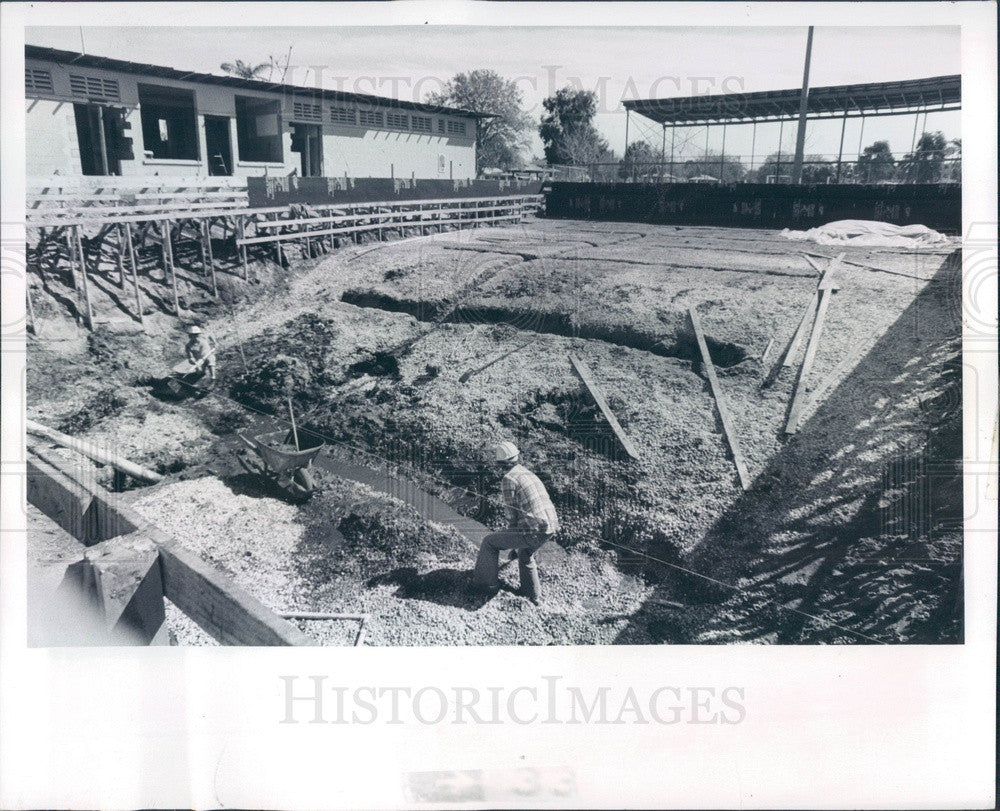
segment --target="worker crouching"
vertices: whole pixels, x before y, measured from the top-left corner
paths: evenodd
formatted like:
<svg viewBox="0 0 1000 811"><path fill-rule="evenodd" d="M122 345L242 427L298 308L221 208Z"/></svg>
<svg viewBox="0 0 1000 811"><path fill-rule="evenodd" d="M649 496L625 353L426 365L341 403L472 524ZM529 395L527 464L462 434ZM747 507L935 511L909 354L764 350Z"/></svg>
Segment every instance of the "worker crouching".
<svg viewBox="0 0 1000 811"><path fill-rule="evenodd" d="M544 486L537 476L521 464L519 450L512 442L503 442L494 449L494 461L497 466L506 471L501 482L501 493L508 521L508 530L488 534L482 541L475 568L474 577L477 585L494 593L499 590L499 555L501 550L515 550L519 565L521 593L537 605L541 598L541 588L534 553L553 537L560 527L557 514Z"/></svg>
<svg viewBox="0 0 1000 811"><path fill-rule="evenodd" d="M209 387L214 386L216 379L216 362L215 357L216 347L213 339L204 333L198 325L191 325L187 330L189 338L185 348L186 357L192 368L191 373L200 376L207 374Z"/></svg>

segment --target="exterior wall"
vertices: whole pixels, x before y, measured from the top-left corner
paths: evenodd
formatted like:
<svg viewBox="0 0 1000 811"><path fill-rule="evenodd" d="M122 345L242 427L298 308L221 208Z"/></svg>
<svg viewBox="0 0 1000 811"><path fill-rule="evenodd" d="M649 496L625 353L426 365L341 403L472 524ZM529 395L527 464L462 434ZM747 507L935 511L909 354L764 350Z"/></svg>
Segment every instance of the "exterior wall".
<svg viewBox="0 0 1000 811"><path fill-rule="evenodd" d="M61 175L81 174L81 166L73 105L61 101L27 98L26 104L27 139L26 172L28 177L51 175L57 171Z"/></svg>
<svg viewBox="0 0 1000 811"><path fill-rule="evenodd" d="M77 68L57 63L25 59L26 71L39 70L51 74L52 91L26 87L27 169L28 177L44 177L55 173L80 175L81 169L72 102L86 102L88 97L72 94L69 74L114 81L118 83L119 99L103 99L99 102L126 109L131 128L125 135L132 139L134 159L121 161L122 176L168 176L189 178L209 175L204 120L205 115L230 117L230 139L234 159L233 176L238 177L300 174L300 155L291 150L292 123L321 124L324 176L385 177L462 180L475 178L475 146L476 120L467 116L430 115L434 132L423 133L332 123L330 106L393 112L394 108L375 104L321 101L306 96L300 99L321 106L322 122L295 117L293 94L241 89L89 68ZM199 140L198 160L168 160L145 157L137 86L142 83L193 91ZM282 162L251 162L240 159L236 134L235 109L236 95L282 101ZM467 135L438 133L438 120L466 123ZM410 116L412 111L398 110Z"/></svg>

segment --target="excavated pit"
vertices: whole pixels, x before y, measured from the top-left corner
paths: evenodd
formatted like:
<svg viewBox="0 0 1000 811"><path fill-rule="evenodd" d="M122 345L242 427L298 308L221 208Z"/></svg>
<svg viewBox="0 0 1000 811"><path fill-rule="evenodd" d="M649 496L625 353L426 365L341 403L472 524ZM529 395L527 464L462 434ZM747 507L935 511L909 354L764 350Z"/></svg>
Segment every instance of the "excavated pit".
<svg viewBox="0 0 1000 811"><path fill-rule="evenodd" d="M403 299L372 291L351 289L342 293L341 300L356 306L406 314L425 322L494 325L510 325L520 330L566 337L591 339L691 362L697 367L701 361L700 351L692 331L684 326L685 314L677 313L676 325L669 337L626 325L604 325L581 323L568 313L545 313L517 308L466 306L455 307L448 301L426 302ZM751 352L744 346L706 336L706 341L713 363L720 368L734 367L746 360Z"/></svg>

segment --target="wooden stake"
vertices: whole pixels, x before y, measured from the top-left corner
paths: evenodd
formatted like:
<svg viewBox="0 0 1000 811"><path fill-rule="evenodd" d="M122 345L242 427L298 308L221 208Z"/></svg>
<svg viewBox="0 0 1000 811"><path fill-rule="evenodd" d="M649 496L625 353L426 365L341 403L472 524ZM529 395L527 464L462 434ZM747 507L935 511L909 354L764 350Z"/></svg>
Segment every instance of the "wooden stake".
<svg viewBox="0 0 1000 811"><path fill-rule="evenodd" d="M689 307L689 314L703 362L727 441L731 450L741 485L744 490L749 489L750 479L742 455L735 430L732 425L721 387L716 375L715 369L709 353L707 343L702 332L698 314L694 307Z"/></svg>
<svg viewBox="0 0 1000 811"><path fill-rule="evenodd" d="M38 328L32 300L30 278L26 278L26 283L25 287L27 308L30 319L30 326L32 334L38 336Z"/></svg>
<svg viewBox="0 0 1000 811"><path fill-rule="evenodd" d="M571 364L612 429L615 436L626 453L633 459L639 459L638 452L613 413L602 391L593 378L588 367L579 359L571 355L570 358Z"/></svg>
<svg viewBox="0 0 1000 811"><path fill-rule="evenodd" d="M214 264L214 257L211 242L210 222L207 219L202 221L202 227L205 253L208 267L211 275L212 285L213 297L218 298L217 279Z"/></svg>
<svg viewBox="0 0 1000 811"><path fill-rule="evenodd" d="M79 263L81 272L82 286L82 291L84 295L85 307L88 328L93 332L94 327L93 320L93 314L89 292L89 288L87 276L86 259L82 239L80 226L74 226L76 252L79 258Z"/></svg>
<svg viewBox="0 0 1000 811"><path fill-rule="evenodd" d="M240 245L239 249L242 266L243 280L248 281L248 266L247 249L245 245ZM245 218L243 215L239 215L238 220L238 229L239 239L241 240L245 239Z"/></svg>
<svg viewBox="0 0 1000 811"><path fill-rule="evenodd" d="M287 396L287 402L291 421L292 429L296 450L300 450L300 446L292 403L291 396Z"/></svg>
<svg viewBox="0 0 1000 811"><path fill-rule="evenodd" d="M171 232L170 225L166 219L161 222L161 233L163 245L165 272L169 277L172 288L172 292L175 315L180 316L180 309L176 271L174 264L172 251Z"/></svg>
<svg viewBox="0 0 1000 811"><path fill-rule="evenodd" d="M127 249L129 253L132 273L133 285L136 302L137 311L140 323L145 330L145 324L143 308L138 280L138 269L136 252L134 248L130 224L123 224Z"/></svg>
<svg viewBox="0 0 1000 811"><path fill-rule="evenodd" d="M116 263L119 276L119 285L122 290L125 290L126 284L124 268L123 253L124 248L123 243L123 239L121 230L122 226L120 224L115 226L117 251L116 252Z"/></svg>
<svg viewBox="0 0 1000 811"><path fill-rule="evenodd" d="M799 422L806 403L807 388L804 382L814 361L822 333L823 326L830 299L836 287L833 273L829 269L821 280L819 289L820 301L815 321L797 381L796 388L785 429L785 434L793 434L798 430ZM836 259L832 266L837 264Z"/></svg>

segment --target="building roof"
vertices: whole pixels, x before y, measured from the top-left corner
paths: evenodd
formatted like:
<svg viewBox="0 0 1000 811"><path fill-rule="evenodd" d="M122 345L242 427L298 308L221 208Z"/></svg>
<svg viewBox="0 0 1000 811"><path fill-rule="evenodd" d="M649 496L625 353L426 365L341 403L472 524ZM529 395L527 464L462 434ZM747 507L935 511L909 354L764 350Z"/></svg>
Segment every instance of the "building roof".
<svg viewBox="0 0 1000 811"><path fill-rule="evenodd" d="M25 58L90 68L94 68L157 78L231 87L237 89L271 92L291 93L296 96L318 98L341 102L357 102L386 107L474 118L492 118L492 115L463 109L412 102L373 95L255 80L190 71L184 71L173 68L25 44Z"/></svg>
<svg viewBox="0 0 1000 811"><path fill-rule="evenodd" d="M961 108L961 75L950 75L894 82L815 87L809 90L807 113L809 118L831 118L888 115L929 110L956 110ZM625 107L659 123L687 125L714 123L744 123L796 119L799 114L801 89L735 93L624 101Z"/></svg>

